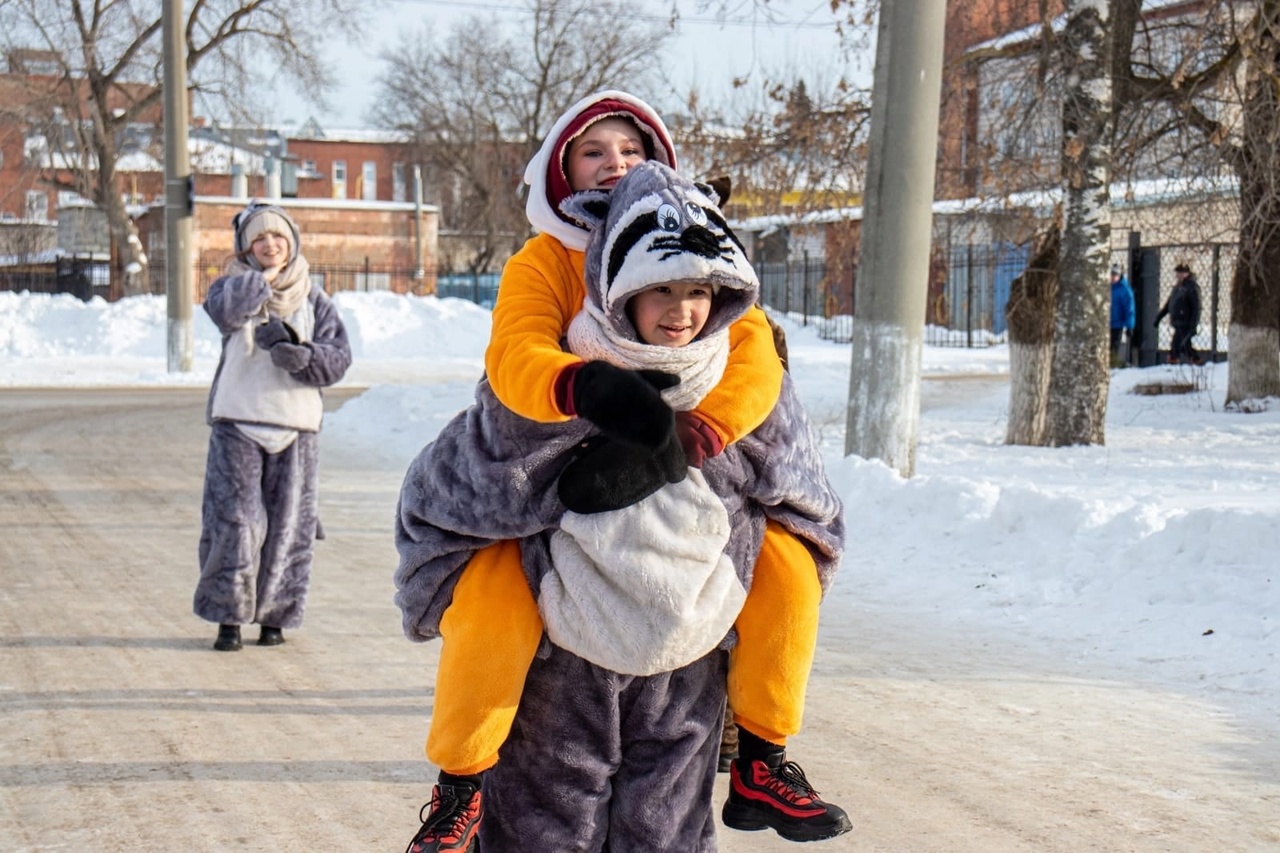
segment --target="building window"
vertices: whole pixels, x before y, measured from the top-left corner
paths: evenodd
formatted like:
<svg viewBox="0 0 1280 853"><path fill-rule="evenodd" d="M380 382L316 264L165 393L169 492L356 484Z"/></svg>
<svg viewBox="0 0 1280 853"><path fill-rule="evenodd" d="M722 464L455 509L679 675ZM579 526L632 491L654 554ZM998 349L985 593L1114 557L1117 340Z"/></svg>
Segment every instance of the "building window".
<svg viewBox="0 0 1280 853"><path fill-rule="evenodd" d="M305 159L301 161L301 165L299 173L299 177L310 178L319 177L316 160L311 159Z"/></svg>
<svg viewBox="0 0 1280 853"><path fill-rule="evenodd" d="M392 196L392 201L402 202L407 200L407 190L405 164L397 162L392 164L392 179L393 183Z"/></svg>
<svg viewBox="0 0 1280 853"><path fill-rule="evenodd" d="M377 164L373 161L364 161L362 169L362 199L371 201L377 199Z"/></svg>
<svg viewBox="0 0 1280 853"><path fill-rule="evenodd" d="M43 222L48 221L48 196L44 191L27 190L25 200L25 217L28 221Z"/></svg>
<svg viewBox="0 0 1280 853"><path fill-rule="evenodd" d="M342 160L334 160L332 168L332 197L336 199L343 199L347 198L347 191L346 187L347 177L346 161Z"/></svg>

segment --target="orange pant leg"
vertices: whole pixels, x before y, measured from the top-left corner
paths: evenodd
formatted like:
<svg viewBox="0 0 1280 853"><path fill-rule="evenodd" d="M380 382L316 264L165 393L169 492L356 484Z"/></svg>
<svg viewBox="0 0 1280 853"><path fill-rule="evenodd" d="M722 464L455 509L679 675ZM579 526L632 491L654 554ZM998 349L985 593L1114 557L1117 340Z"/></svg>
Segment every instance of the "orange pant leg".
<svg viewBox="0 0 1280 853"><path fill-rule="evenodd" d="M788 736L800 732L807 685L816 646L821 589L813 557L803 543L783 527L770 520L767 525L762 546L746 601L735 624L740 639L730 653L728 676L728 699L737 723L761 738L784 745Z"/></svg>
<svg viewBox="0 0 1280 853"><path fill-rule="evenodd" d="M508 540L493 544L475 554L465 567L441 622L442 643L437 674L433 716L426 745L427 758L446 772L463 775L481 772L497 763L499 749L508 736L523 691L525 680L543 633L543 623L522 569L518 542Z"/></svg>

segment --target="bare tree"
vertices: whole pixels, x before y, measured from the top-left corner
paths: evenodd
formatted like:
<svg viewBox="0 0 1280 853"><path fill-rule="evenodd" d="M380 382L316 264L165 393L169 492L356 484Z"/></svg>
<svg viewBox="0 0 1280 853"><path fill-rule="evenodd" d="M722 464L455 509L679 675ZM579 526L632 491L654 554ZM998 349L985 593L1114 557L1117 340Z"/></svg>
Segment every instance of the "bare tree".
<svg viewBox="0 0 1280 853"><path fill-rule="evenodd" d="M1110 200L1112 115L1111 76L1107 7L1088 0L1069 0L1060 54L1068 83L1063 104L1062 165L1063 221L1046 437L1052 446L1105 443L1105 417L1109 375L1106 346L1110 303L1107 282L1111 218Z"/></svg>
<svg viewBox="0 0 1280 853"><path fill-rule="evenodd" d="M668 28L638 19L624 3L586 0L531 0L526 17L510 28L497 19L469 18L438 43L429 31L403 38L399 49L381 54L387 69L379 78L379 93L370 117L383 128L400 131L413 141L428 174L432 197L442 205L443 228L467 237L459 264L470 271L488 271L518 247L530 234L523 212L522 177L524 167L560 113L579 98L605 88L619 88L642 95L659 80L663 43L670 34Z"/></svg>
<svg viewBox="0 0 1280 853"><path fill-rule="evenodd" d="M867 134L870 116L870 92L842 79L813 86L798 74L777 79L766 76L752 95L710 110L700 103L697 93L690 93L686 101L687 113L678 119L680 139L687 153L686 169L698 176L725 174L732 177L736 202L731 214L742 217L807 211L859 204L865 175Z"/></svg>
<svg viewBox="0 0 1280 853"><path fill-rule="evenodd" d="M43 136L49 165L44 179L53 186L78 192L105 210L118 271L129 270L129 290L143 284L146 258L118 184L118 162L126 151L159 145L154 137L162 102L161 4L140 0L10 0L0 4L0 28L8 50L24 47L42 48L55 58L56 71L33 84L41 87L42 97L34 101L27 118ZM193 91L224 99L232 113L240 109L249 83L268 66L300 83L304 91L318 98L332 80L318 63L319 49L336 19L358 32L360 18L355 0L199 0L186 6L187 71Z"/></svg>

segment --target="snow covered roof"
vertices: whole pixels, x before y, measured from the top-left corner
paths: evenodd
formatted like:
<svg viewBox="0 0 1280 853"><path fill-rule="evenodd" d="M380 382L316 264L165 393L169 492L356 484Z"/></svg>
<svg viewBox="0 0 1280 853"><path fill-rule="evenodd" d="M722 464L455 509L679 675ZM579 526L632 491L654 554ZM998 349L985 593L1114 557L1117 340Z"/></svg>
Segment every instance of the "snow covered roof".
<svg viewBox="0 0 1280 853"><path fill-rule="evenodd" d="M203 174L230 174L232 164L237 163L244 165L247 173L260 174L265 171L263 155L250 149L232 145L222 141L201 137L188 137L188 147L191 157L191 168ZM28 157L38 158L42 168L65 170L73 168L75 160L57 152L51 152L43 137L28 137L25 148ZM116 167L118 173L152 173L164 171L164 160L146 151L127 152L119 157Z"/></svg>
<svg viewBox="0 0 1280 853"><path fill-rule="evenodd" d="M323 129L318 133L304 125L297 133L289 137L290 139L307 140L323 142L346 142L388 144L403 143L408 141L407 135L401 131L394 131L379 129L363 129L349 128Z"/></svg>

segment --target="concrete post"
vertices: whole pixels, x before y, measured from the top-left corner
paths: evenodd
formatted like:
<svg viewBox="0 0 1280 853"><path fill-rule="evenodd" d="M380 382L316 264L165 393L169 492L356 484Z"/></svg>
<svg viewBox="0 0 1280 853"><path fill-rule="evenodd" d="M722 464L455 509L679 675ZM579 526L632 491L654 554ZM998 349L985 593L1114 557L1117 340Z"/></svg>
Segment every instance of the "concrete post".
<svg viewBox="0 0 1280 853"><path fill-rule="evenodd" d="M191 219L193 212L193 191L188 144L189 108L187 98L185 23L183 17L183 0L163 0L162 14L164 79L165 191L166 280L168 326L167 333L167 368L169 372L190 372L192 368L193 332L192 321L193 289L193 266L191 256Z"/></svg>
<svg viewBox="0 0 1280 853"><path fill-rule="evenodd" d="M857 278L845 454L880 459L908 478L914 473L919 406L920 366L931 237L931 217L936 161L946 0L885 0L881 3L873 90L868 167L860 259Z"/></svg>

